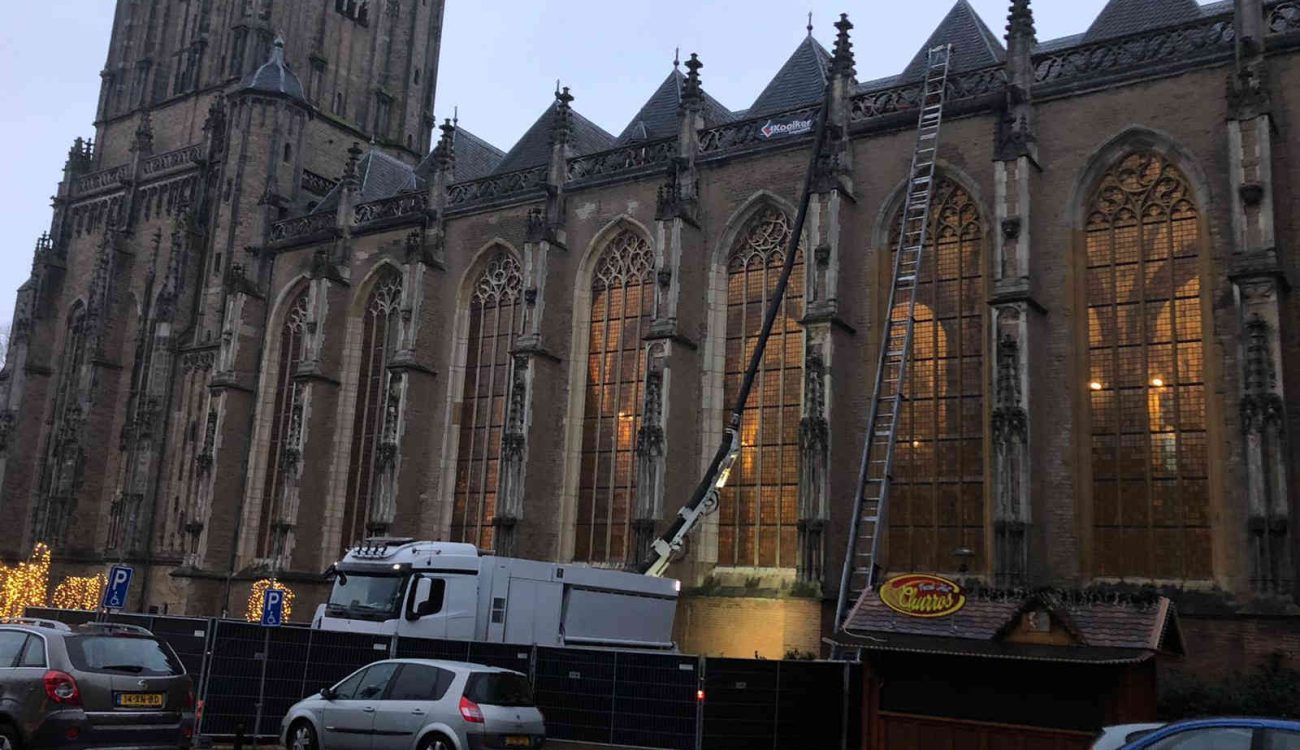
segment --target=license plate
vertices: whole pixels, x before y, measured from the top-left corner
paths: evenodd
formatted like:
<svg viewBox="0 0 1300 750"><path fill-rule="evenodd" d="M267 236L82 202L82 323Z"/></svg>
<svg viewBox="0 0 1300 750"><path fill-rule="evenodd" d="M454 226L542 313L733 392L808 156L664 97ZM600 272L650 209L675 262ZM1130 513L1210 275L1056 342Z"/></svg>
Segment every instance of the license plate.
<svg viewBox="0 0 1300 750"><path fill-rule="evenodd" d="M505 737L505 747L531 747L531 738L527 736L515 735Z"/></svg>
<svg viewBox="0 0 1300 750"><path fill-rule="evenodd" d="M142 708L161 708L164 704L164 693L117 693L117 704L119 707Z"/></svg>

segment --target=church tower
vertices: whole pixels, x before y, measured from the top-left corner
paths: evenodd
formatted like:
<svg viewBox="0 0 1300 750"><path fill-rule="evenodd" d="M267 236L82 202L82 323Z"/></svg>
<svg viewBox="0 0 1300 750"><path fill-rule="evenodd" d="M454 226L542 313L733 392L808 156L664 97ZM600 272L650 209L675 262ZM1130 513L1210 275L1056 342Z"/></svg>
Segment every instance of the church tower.
<svg viewBox="0 0 1300 750"><path fill-rule="evenodd" d="M247 435L251 424L266 314L275 301L267 285L275 258L268 248L272 221L313 210L356 167L356 143L413 168L429 151L443 17L444 0L118 0L92 138L73 144L55 197L51 230L36 242L31 276L19 291L7 364L0 376L0 516L12 520L12 532L0 538L0 558L19 559L40 542L53 548L56 576L94 571L109 561L127 561L146 575L131 607L186 600L194 611L212 610L231 571L244 487Z"/></svg>

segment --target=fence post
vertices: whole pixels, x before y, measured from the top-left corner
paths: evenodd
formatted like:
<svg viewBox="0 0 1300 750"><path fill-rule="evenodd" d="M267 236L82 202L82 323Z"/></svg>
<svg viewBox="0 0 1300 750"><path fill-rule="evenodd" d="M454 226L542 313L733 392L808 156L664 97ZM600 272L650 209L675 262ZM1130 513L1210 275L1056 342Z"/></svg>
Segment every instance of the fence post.
<svg viewBox="0 0 1300 750"><path fill-rule="evenodd" d="M395 633L391 635L388 656L389 659L396 659L398 654L398 650L399 636Z"/></svg>
<svg viewBox="0 0 1300 750"><path fill-rule="evenodd" d="M613 651L614 659L611 692L610 733L610 744L614 745L616 708L618 681L618 650Z"/></svg>
<svg viewBox="0 0 1300 750"><path fill-rule="evenodd" d="M695 704L696 708L695 735L695 750L703 750L704 706L707 696L705 692L707 658L700 655L697 659L697 691ZM704 695L705 700L700 699L700 695Z"/></svg>
<svg viewBox="0 0 1300 750"><path fill-rule="evenodd" d="M847 750L848 746L848 735L850 722L851 698L852 697L851 690L852 681L851 677L850 666L849 662L844 662L842 666L842 690L843 694L842 709L841 732L841 750Z"/></svg>
<svg viewBox="0 0 1300 750"><path fill-rule="evenodd" d="M256 704L255 719L252 734L254 738L260 737L261 728L260 724L262 716L265 697L265 683L269 653L270 627L262 626L264 633L263 650L260 657L262 663L261 667L258 690L258 700Z"/></svg>
<svg viewBox="0 0 1300 750"><path fill-rule="evenodd" d="M205 622L205 632L202 658L201 663L200 685L196 686L198 693L197 701L202 701L203 710L199 715L195 730L196 737L200 736L207 709L206 702L210 678L211 664L215 649L216 630L220 622L214 618L208 618Z"/></svg>

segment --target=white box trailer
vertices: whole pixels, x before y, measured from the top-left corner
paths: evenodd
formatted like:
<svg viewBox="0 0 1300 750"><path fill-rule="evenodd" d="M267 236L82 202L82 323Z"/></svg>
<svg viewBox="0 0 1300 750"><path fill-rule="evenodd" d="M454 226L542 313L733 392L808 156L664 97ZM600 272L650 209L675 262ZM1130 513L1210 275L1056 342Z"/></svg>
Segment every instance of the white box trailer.
<svg viewBox="0 0 1300 750"><path fill-rule="evenodd" d="M482 555L470 544L393 539L368 541L352 549L332 569L336 577L329 601L318 609L312 624L317 629L516 644L604 646L626 648L673 649L672 631L679 581L575 564L560 564Z"/></svg>

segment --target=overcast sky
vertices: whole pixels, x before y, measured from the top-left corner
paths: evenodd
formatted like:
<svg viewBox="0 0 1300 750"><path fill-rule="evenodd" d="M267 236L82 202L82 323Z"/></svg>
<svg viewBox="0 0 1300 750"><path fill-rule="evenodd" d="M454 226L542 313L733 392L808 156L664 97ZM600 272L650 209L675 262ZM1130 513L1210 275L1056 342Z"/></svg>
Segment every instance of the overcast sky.
<svg viewBox="0 0 1300 750"><path fill-rule="evenodd" d="M458 107L462 125L506 151L549 104L557 77L573 89L575 109L616 135L669 73L675 48L701 54L705 89L731 109L747 108L806 33L808 10L813 12L814 35L830 49L835 33L832 23L843 10L857 26L854 35L859 79L867 80L900 72L953 4L952 0L657 0L651 3L609 0L448 0L436 108L439 119ZM55 190L70 143L76 136L91 137L99 81L111 30L114 0L44 0L36 3L6 2L5 23L0 27L0 142L5 150L0 175L0 322L11 318L15 289L28 277L34 240L50 225L49 197ZM1043 40L1084 31L1106 0L1036 0L1038 35ZM970 0L997 37L1003 37L1008 0Z"/></svg>

